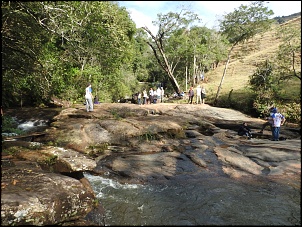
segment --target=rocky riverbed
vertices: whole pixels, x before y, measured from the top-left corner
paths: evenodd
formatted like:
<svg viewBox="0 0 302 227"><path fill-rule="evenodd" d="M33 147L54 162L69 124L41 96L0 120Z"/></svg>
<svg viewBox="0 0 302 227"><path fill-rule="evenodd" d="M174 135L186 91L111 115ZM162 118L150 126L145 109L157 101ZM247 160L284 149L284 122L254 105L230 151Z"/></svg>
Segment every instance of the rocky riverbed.
<svg viewBox="0 0 302 227"><path fill-rule="evenodd" d="M102 201L97 201L94 193L82 172L89 172L96 175L105 175L115 179L122 183L136 183L143 184L168 182L173 179L192 178L197 175L205 177L218 176L230 178L235 181L244 180L250 181L265 180L292 187L296 190L300 190L301 178L301 141L300 126L288 123L281 127L281 136L287 139L282 141L270 141L271 134L268 129L262 134L257 133L264 121L260 119L252 118L234 110L203 105L177 104L163 103L147 105L138 105L125 103L113 104L103 103L95 106L94 112L86 112L84 105L78 105L71 108L54 109L46 108L42 109L28 108L5 110L6 114L21 120L46 120L48 126L39 130L39 135L12 139L3 137L2 149L1 210L1 225L93 225L89 217L94 213L102 213L106 207L102 207ZM246 121L254 133L254 137L250 141L236 134L241 123ZM27 132L32 135L34 131Z"/></svg>

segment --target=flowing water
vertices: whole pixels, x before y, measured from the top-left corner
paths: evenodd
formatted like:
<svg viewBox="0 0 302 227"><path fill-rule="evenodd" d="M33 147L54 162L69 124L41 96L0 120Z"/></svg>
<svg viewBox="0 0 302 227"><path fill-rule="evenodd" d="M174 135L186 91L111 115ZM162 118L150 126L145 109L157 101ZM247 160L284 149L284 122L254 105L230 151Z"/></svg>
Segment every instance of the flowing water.
<svg viewBox="0 0 302 227"><path fill-rule="evenodd" d="M137 226L154 225L301 225L300 206L300 190L287 185L281 185L274 182L256 181L245 180L245 182L223 177L216 177L204 178L197 177L187 180L182 177L178 179L171 180L165 184L142 185L132 184L121 184L113 180L99 176L95 176L85 173L85 177L89 180L96 194L106 211L105 222L106 226L121 225L133 225Z"/></svg>
<svg viewBox="0 0 302 227"><path fill-rule="evenodd" d="M123 225L147 226L150 225L283 225L301 225L301 202L300 187L294 186L287 183L279 183L262 179L252 179L236 180L216 175L206 176L197 175L188 177L184 175L176 177L164 183L143 185L135 184L121 184L114 180L100 176L95 176L85 172L85 177L89 180L97 196L105 210L105 222L106 226ZM26 130L30 130L34 127L44 127L46 122L36 121L34 122L26 122L20 123L19 128ZM102 223L99 216L94 217L96 223Z"/></svg>

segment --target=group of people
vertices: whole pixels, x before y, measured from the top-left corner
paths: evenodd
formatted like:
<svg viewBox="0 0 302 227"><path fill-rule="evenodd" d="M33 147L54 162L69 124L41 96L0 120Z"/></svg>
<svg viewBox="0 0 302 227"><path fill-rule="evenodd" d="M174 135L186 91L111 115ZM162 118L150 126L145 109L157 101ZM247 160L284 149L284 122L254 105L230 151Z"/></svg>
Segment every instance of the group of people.
<svg viewBox="0 0 302 227"><path fill-rule="evenodd" d="M160 88L159 86L157 89L153 89L151 86L148 93L146 89L143 90L143 92L138 92L137 95L137 104L140 105L151 104L155 104L161 102L163 102L164 96L164 88L162 87Z"/></svg>
<svg viewBox="0 0 302 227"><path fill-rule="evenodd" d="M268 126L270 126L272 134L272 141L279 141L280 129L281 125L283 125L285 121L285 116L278 112L277 107L271 107L269 117L265 118L268 120L263 124L259 133L263 133L263 130ZM139 105L143 104L154 104L158 102L163 102L164 92L163 87L159 88L159 87L155 90L151 87L148 94L145 88L142 92L138 92L137 97L137 101ZM94 99L94 103L92 100L93 98L91 84L90 82L85 89L86 111L91 113L93 110L93 104L97 104L99 103L96 95ZM201 103L199 104L204 104L205 99L206 95L205 88L198 85L196 92L196 104ZM239 128L238 135L245 136L249 139L253 138L252 137L252 133L250 128L248 126L246 121ZM192 86L188 92L189 98L188 103L193 104L194 91ZM1 110L2 112L2 107Z"/></svg>
<svg viewBox="0 0 302 227"><path fill-rule="evenodd" d="M199 104L204 104L205 102L206 95L206 91L203 85L202 87L199 85L198 84L196 91L196 104L201 103ZM193 86L192 88L191 86L188 92L189 100L188 99L188 104L193 104L194 92Z"/></svg>
<svg viewBox="0 0 302 227"><path fill-rule="evenodd" d="M281 125L283 125L286 119L285 118L281 113L279 113L277 108L276 107L272 107L271 109L270 107L270 112L269 117L266 118L267 122L264 123L259 133L263 133L263 130L269 125L272 133L272 141L279 141L280 133L280 129ZM243 136L247 136L249 140L250 139L252 138L252 134L251 130L248 126L246 122L245 122L239 127L238 134L238 135Z"/></svg>

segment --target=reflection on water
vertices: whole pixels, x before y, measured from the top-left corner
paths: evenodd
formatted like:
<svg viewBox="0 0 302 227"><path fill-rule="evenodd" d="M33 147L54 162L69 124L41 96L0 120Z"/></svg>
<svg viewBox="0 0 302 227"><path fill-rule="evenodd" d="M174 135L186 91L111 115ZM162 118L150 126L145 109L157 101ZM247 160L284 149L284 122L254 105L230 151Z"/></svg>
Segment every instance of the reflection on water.
<svg viewBox="0 0 302 227"><path fill-rule="evenodd" d="M301 220L300 215L300 191L291 187L282 185L277 185L273 182L259 183L251 185L242 182L240 183L227 178L206 178L187 181L175 180L171 180L168 184L152 185L121 184L113 180L104 178L99 176L93 176L85 173L85 177L89 180L96 194L106 211L105 221L106 225L214 225L300 225Z"/></svg>

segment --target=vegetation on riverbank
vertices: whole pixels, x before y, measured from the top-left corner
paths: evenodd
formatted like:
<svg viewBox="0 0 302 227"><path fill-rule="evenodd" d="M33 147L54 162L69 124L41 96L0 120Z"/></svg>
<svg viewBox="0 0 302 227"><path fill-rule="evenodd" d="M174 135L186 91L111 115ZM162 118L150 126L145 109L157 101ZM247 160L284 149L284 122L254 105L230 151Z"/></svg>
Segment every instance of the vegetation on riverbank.
<svg viewBox="0 0 302 227"><path fill-rule="evenodd" d="M233 37L224 35L226 29L222 26L220 32L204 27L181 27L195 20L193 11L187 14L192 16L171 30L164 33L163 45L168 69L159 65L160 59L154 57L156 40L151 40L147 28L137 30L126 9L113 2L69 2L3 2L2 7L2 50L3 54L2 77L2 108L29 106L49 106L54 97L72 104L82 103L87 82L92 82L94 95L98 96L101 102L116 102L146 88L164 86L166 96L175 92L174 77L180 89L186 91L189 87L204 84L207 90L207 103L213 105L219 91L219 98L215 106L233 108L254 116L262 117L271 105L276 105L286 116L288 121L300 122L301 108L300 104L301 94L301 14L293 15L289 21L275 17L275 22L265 32L257 33L256 25L249 28L255 29L247 39L239 39L243 42L231 47ZM250 18L249 9L256 7L264 16L271 15L260 1L239 10ZM185 19L185 15L175 12L158 17L159 26L164 21L174 21L180 18ZM227 71L224 73L228 50L233 49ZM221 24L226 26L228 18L236 13L225 14ZM207 80L201 81L199 77L202 72ZM221 87L222 75L226 77ZM270 71L269 74L258 73Z"/></svg>

